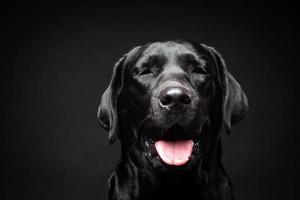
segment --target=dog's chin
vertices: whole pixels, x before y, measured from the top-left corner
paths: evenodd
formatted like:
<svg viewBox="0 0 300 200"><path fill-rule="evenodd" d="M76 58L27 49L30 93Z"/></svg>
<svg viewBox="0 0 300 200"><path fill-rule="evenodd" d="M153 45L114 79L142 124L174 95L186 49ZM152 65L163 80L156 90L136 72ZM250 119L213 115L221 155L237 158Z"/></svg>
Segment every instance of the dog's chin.
<svg viewBox="0 0 300 200"><path fill-rule="evenodd" d="M188 133L186 129L178 125L174 125L164 132L160 136L156 137L152 137L144 138L144 144L147 158L152 164L155 168L166 171L179 170L185 170L190 169L199 158L200 134L192 133Z"/></svg>

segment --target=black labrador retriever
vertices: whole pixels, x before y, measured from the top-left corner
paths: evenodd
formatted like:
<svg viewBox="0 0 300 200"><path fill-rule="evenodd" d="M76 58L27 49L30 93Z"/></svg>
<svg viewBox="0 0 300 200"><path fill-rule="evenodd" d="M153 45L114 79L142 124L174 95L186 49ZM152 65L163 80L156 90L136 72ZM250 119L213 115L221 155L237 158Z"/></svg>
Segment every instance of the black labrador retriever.
<svg viewBox="0 0 300 200"><path fill-rule="evenodd" d="M99 123L109 132L109 141L112 145L118 137L121 142L121 159L108 181L108 200L133 200L186 199L225 200L234 199L231 183L221 163L221 151L220 133L223 127L229 132L233 124L242 119L248 109L247 99L240 85L227 70L224 61L219 53L213 48L206 45L191 41L177 41L156 42L136 47L122 57L115 65L111 81L102 97L98 112Z"/></svg>

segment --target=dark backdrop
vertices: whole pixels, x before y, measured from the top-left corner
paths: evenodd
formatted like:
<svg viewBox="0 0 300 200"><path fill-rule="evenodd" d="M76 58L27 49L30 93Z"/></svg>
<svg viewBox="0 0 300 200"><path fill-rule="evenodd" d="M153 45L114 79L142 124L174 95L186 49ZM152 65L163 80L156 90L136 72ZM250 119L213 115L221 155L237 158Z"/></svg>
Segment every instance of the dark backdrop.
<svg viewBox="0 0 300 200"><path fill-rule="evenodd" d="M235 126L230 136L224 135L224 164L232 180L237 199L249 200L258 199L297 199L298 160L296 156L297 135L296 122L296 69L298 65L295 44L294 19L297 15L294 5L284 4L253 4L249 5L180 2L163 3L153 2L143 3L139 1L135 3L121 4L114 2L107 4L81 4L43 4L15 3L8 6L2 6L2 15L3 51L1 60L2 88L1 98L5 125L2 132L4 169L3 174L5 199L55 199L90 200L106 199L106 180L116 164L119 156L119 145L109 146L106 133L98 124L96 118L97 107L101 96L109 82L113 64L123 54L135 46L151 41L182 38L195 40L216 47L222 54L227 62L229 69L243 87L248 97L251 108L245 120Z"/></svg>

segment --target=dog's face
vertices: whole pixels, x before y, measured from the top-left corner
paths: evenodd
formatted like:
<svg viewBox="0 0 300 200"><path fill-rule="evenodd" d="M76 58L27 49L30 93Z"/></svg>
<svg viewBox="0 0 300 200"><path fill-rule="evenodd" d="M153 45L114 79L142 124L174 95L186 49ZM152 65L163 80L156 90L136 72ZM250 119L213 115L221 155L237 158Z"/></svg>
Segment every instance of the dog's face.
<svg viewBox="0 0 300 200"><path fill-rule="evenodd" d="M189 169L195 164L210 156L214 149L223 121L229 130L231 125L242 118L247 108L247 99L239 85L227 71L224 62L218 53L212 48L192 42L178 41L152 43L135 48L118 61L115 67L113 76L109 87L103 95L98 114L101 124L110 131L109 139L112 143L116 137L120 137L124 151L129 151L134 141L138 139L137 146L150 163L155 167L167 169L182 166Z"/></svg>

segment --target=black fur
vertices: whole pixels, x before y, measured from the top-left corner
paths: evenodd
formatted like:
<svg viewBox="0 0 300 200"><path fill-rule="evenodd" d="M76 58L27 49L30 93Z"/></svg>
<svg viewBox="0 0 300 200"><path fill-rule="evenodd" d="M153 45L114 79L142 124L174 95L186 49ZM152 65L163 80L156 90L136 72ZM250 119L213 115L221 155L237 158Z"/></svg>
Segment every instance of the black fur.
<svg viewBox="0 0 300 200"><path fill-rule="evenodd" d="M102 97L98 112L98 117L101 124L109 133L109 140L111 144L118 138L120 139L122 153L120 161L108 182L108 199L116 200L179 199L234 199L231 184L221 162L221 143L219 137L221 129L225 127L229 133L233 124L242 119L248 109L248 105L246 96L238 83L227 70L225 63L220 54L213 48L206 45L188 41L168 41L151 43L136 47L126 54L116 63L110 84L104 93ZM193 152L189 161L181 166L169 166L160 159L154 147L154 143L158 138L179 139L189 138L194 140ZM189 106L171 112L160 107L158 102L163 89L174 85L186 88L192 100Z"/></svg>

